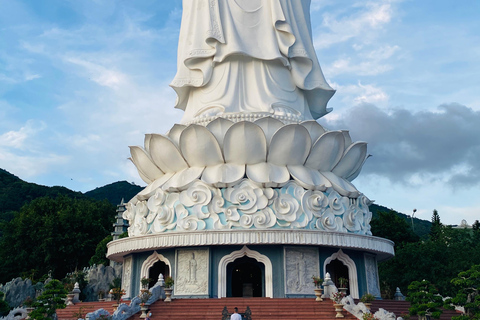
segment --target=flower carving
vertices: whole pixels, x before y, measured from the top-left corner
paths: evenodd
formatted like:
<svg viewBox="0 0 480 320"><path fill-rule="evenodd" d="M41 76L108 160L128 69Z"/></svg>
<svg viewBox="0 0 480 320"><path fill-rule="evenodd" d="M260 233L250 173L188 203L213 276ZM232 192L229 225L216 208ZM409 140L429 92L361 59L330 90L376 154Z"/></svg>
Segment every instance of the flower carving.
<svg viewBox="0 0 480 320"><path fill-rule="evenodd" d="M292 180L281 188L274 189L266 187L261 187L245 178L241 183L232 187L224 188L214 188L201 181L194 182L185 190L178 192L167 192L160 188L150 190L152 196L147 200L134 199L126 205L126 210L122 216L130 222L129 236L135 236L172 231L181 231L185 232L209 229L247 229L254 228L258 229L279 228L315 229L324 231L343 232L371 235L369 223L372 215L368 209L369 199L361 194L356 200L342 196L332 188L322 191L305 189L296 182Z"/></svg>
<svg viewBox="0 0 480 320"><path fill-rule="evenodd" d="M255 185L248 180L244 180L239 184L235 186L226 189L224 195L225 199L235 205L237 209L246 214L252 214L259 210L263 209L267 206L269 198L266 196L273 196L273 191L269 187L265 191L261 188Z"/></svg>

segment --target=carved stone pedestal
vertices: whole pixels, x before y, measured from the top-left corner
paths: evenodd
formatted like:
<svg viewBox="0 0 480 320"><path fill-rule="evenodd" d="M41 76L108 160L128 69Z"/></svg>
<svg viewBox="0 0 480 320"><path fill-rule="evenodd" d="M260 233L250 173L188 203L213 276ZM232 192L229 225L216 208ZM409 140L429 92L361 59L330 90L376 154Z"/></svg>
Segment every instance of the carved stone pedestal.
<svg viewBox="0 0 480 320"><path fill-rule="evenodd" d="M140 316L141 319L143 319L147 317L147 310L149 309L149 305L145 304L146 305L141 306L141 312L142 312Z"/></svg>
<svg viewBox="0 0 480 320"><path fill-rule="evenodd" d="M171 299L172 291L174 289L170 288L165 288L164 291L165 289L165 293L166 297L164 301L165 302L170 302L173 300Z"/></svg>
<svg viewBox="0 0 480 320"><path fill-rule="evenodd" d="M315 302L316 301L323 301L323 299L321 298L323 291L323 289L321 288L316 288L314 289L316 298Z"/></svg>
<svg viewBox="0 0 480 320"><path fill-rule="evenodd" d="M337 304L335 303L334 305L336 313L336 318L342 318L345 316L342 314L343 308L343 304Z"/></svg>

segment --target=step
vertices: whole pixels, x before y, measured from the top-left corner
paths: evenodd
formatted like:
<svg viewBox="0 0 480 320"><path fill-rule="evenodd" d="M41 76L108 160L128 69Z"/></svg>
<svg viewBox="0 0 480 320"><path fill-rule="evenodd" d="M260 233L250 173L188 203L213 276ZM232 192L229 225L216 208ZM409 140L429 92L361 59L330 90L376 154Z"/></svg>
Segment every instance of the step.
<svg viewBox="0 0 480 320"><path fill-rule="evenodd" d="M233 312L234 307L238 307L240 312L244 312L248 305L252 313L252 320L266 320L282 318L293 320L312 320L335 319L335 313L332 301L326 298L323 302L317 302L313 299L300 298L222 298L220 299L175 299L171 302L158 301L149 307L152 314L151 320L201 320L220 320L222 316L222 310L226 306L229 312ZM113 314L113 302L85 302L57 310L58 320L76 320L75 313L80 313L84 314L102 308ZM394 312L397 317L403 313L407 313L410 303L406 301L377 300L372 303L372 313L382 308L390 312ZM440 319L441 320L451 319L452 315L459 315L455 311L445 310ZM345 320L355 320L354 316L344 310ZM130 318L130 320L139 319L140 312Z"/></svg>

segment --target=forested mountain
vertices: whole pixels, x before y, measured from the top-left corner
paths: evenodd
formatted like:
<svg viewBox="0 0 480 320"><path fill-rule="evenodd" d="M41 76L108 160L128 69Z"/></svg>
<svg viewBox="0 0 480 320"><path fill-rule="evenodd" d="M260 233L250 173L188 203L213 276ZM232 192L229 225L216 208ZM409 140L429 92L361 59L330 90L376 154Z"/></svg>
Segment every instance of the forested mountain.
<svg viewBox="0 0 480 320"><path fill-rule="evenodd" d="M377 204L372 204L369 208L373 215L373 219L377 219L380 212L393 212L404 220L410 225L412 225L412 219L410 215L407 215ZM431 222L426 220L422 220L414 217L413 220L413 228L414 233L421 237L424 237L429 234L431 227Z"/></svg>
<svg viewBox="0 0 480 320"><path fill-rule="evenodd" d="M116 182L84 193L73 191L65 187L59 186L49 187L23 181L18 177L5 170L0 168L0 220L9 220L13 218L13 212L20 210L22 206L39 197L56 197L60 195L65 195L69 197L80 199L84 199L88 198L98 200L107 200L113 205L118 205L123 198L127 202L135 195L142 190L142 187L123 181Z"/></svg>
<svg viewBox="0 0 480 320"><path fill-rule="evenodd" d="M58 186L50 187L40 185L33 183L29 183L22 180L16 176L0 168L0 220L10 220L13 216L13 212L17 211L25 204L37 198L45 196L52 197L60 195L66 195L70 197L83 197L82 193L73 191L67 188Z"/></svg>
<svg viewBox="0 0 480 320"><path fill-rule="evenodd" d="M60 278L64 277L66 273L88 266L89 261L94 254L98 243L110 235L115 217L116 206L124 198L126 202L143 188L124 181L115 183L84 193L76 192L63 187L49 187L27 182L0 168L0 284L18 276L26 277L37 280L50 271L55 277Z"/></svg>
<svg viewBox="0 0 480 320"><path fill-rule="evenodd" d="M120 181L114 183L103 186L87 192L85 194L87 197L98 200L107 200L114 205L118 205L123 198L125 203L127 202L144 188L126 181Z"/></svg>

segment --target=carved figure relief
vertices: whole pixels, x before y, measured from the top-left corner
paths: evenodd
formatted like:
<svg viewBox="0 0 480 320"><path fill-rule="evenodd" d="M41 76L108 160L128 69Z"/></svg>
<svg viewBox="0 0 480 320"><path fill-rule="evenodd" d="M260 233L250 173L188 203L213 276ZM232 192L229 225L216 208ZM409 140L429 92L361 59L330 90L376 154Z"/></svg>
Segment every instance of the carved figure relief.
<svg viewBox="0 0 480 320"><path fill-rule="evenodd" d="M197 262L195 259L195 254L196 253L192 252L192 257L189 262L189 283L196 283L197 281L196 273L197 271Z"/></svg>
<svg viewBox="0 0 480 320"><path fill-rule="evenodd" d="M286 294L312 294L314 288L314 284L311 280L312 275L319 275L319 263L318 250L315 248L302 247L300 248L285 248L285 260Z"/></svg>
<svg viewBox="0 0 480 320"><path fill-rule="evenodd" d="M175 290L174 295L204 295L208 294L208 281L209 267L208 263L209 259L209 253L208 249L184 250L177 250L177 266L176 279L174 289Z"/></svg>
<svg viewBox="0 0 480 320"><path fill-rule="evenodd" d="M130 287L131 289L131 281L132 261L132 257L130 256L126 258L125 257L123 264L123 275L122 284L127 296L131 296Z"/></svg>
<svg viewBox="0 0 480 320"><path fill-rule="evenodd" d="M378 280L377 267L377 263L375 257L371 255L366 254L365 257L366 276L368 292L378 297L381 295L380 292Z"/></svg>

